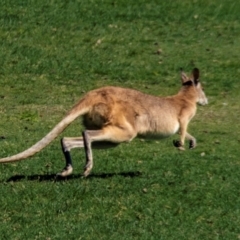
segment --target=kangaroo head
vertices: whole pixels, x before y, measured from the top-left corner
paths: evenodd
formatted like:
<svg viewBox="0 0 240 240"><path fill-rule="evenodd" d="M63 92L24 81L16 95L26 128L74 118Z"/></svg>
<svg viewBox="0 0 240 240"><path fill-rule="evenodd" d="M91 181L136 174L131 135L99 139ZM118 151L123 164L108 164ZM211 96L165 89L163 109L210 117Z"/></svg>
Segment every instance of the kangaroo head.
<svg viewBox="0 0 240 240"><path fill-rule="evenodd" d="M181 76L182 84L185 85L193 85L195 90L195 92L197 99L197 103L201 104L199 105L204 105L208 104L208 100L205 94L202 86L199 79L200 73L198 68L194 68L190 77L188 77L182 70L181 72Z"/></svg>

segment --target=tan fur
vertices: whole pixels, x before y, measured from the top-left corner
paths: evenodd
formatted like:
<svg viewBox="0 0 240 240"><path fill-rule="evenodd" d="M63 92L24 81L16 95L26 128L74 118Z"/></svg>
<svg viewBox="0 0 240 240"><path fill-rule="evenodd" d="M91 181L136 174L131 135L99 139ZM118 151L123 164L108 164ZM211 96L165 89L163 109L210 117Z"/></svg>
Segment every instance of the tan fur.
<svg viewBox="0 0 240 240"><path fill-rule="evenodd" d="M88 92L72 109L61 122L56 125L51 132L47 134L44 138L30 148L21 153L8 157L0 159L0 163L16 161L29 157L38 152L45 147L61 133L69 124L79 116L83 116L83 123L86 128L83 137L71 138L63 138L62 145L64 154L68 154L72 148L80 147L85 147L86 155L86 163L84 175L87 176L91 171L93 164L91 148L100 146L102 149L103 145L94 143L103 142L110 145L117 144L130 141L137 136L154 137L167 137L180 131L180 141L173 144L180 149L183 149L185 138L191 141L192 147L196 147L196 139L186 132L188 124L195 114L197 101L202 104L207 104L207 99L201 87L199 80L199 73L198 69L194 69L191 77L189 79L184 72L181 75L183 86L175 96L159 97L148 95L136 90L117 87L105 87ZM63 171L59 175L66 176L72 172L71 159L65 155L67 164Z"/></svg>

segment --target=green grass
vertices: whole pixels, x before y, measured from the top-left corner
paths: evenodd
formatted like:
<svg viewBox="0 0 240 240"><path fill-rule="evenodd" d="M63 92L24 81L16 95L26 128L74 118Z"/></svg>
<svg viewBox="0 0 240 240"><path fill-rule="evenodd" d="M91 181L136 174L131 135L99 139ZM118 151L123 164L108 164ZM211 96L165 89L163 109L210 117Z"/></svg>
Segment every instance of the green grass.
<svg viewBox="0 0 240 240"><path fill-rule="evenodd" d="M54 175L65 166L58 139L62 136L79 136L82 129L78 121L73 123L56 141L31 159L11 164L0 165L0 207L0 239L167 239L240 239L240 193L239 186L240 158L240 128L239 117L240 87L239 80L240 72L239 63L240 41L240 3L234 0L150 1L121 0L117 1L76 0L70 1L52 0L32 1L2 0L0 11L0 157L12 155L29 147L45 135L64 115L71 106L86 92L97 87L108 85L136 88L150 94L161 95L175 94L181 85L178 71L181 66L189 73L194 66L200 68L205 91L209 99L209 105L198 108L198 113L190 124L189 131L198 139L198 146L194 151L177 152L172 145L172 141L177 136L161 141L142 141L138 139L129 144L124 144L115 149L94 151L95 164L91 177L81 178L84 161L84 152L77 150L73 151L74 174L64 181L55 181ZM157 54L159 48L161 53Z"/></svg>

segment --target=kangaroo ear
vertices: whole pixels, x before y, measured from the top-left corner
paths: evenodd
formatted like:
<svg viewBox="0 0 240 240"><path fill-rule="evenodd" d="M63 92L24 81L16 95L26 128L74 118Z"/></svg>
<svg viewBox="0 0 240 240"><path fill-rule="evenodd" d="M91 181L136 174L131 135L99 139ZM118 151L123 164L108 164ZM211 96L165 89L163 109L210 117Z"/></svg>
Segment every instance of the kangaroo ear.
<svg viewBox="0 0 240 240"><path fill-rule="evenodd" d="M194 68L192 72L193 79L195 84L196 84L200 81L199 80L200 73L198 68Z"/></svg>
<svg viewBox="0 0 240 240"><path fill-rule="evenodd" d="M182 83L184 83L188 81L189 80L188 76L184 73L182 68L180 69L181 73L181 77Z"/></svg>

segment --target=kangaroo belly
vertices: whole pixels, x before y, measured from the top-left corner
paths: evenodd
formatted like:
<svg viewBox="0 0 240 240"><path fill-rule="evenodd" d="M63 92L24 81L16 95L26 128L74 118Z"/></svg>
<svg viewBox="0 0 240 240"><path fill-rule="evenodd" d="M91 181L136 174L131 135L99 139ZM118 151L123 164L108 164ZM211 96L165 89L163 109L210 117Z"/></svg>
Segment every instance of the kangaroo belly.
<svg viewBox="0 0 240 240"><path fill-rule="evenodd" d="M170 136L176 133L179 129L179 123L177 119L173 118L167 118L169 119L163 118L155 118L150 119L143 116L144 117L139 118L137 124L139 136L147 138L165 138Z"/></svg>
<svg viewBox="0 0 240 240"><path fill-rule="evenodd" d="M148 132L139 134L138 137L149 139L163 139L168 137L176 133L178 131L173 130L173 131L156 132Z"/></svg>
<svg viewBox="0 0 240 240"><path fill-rule="evenodd" d="M140 133L138 136L143 138L152 139L161 139L166 138L174 134L178 131L179 127L177 124L174 128L168 129L161 129L161 131L157 131L151 132Z"/></svg>

